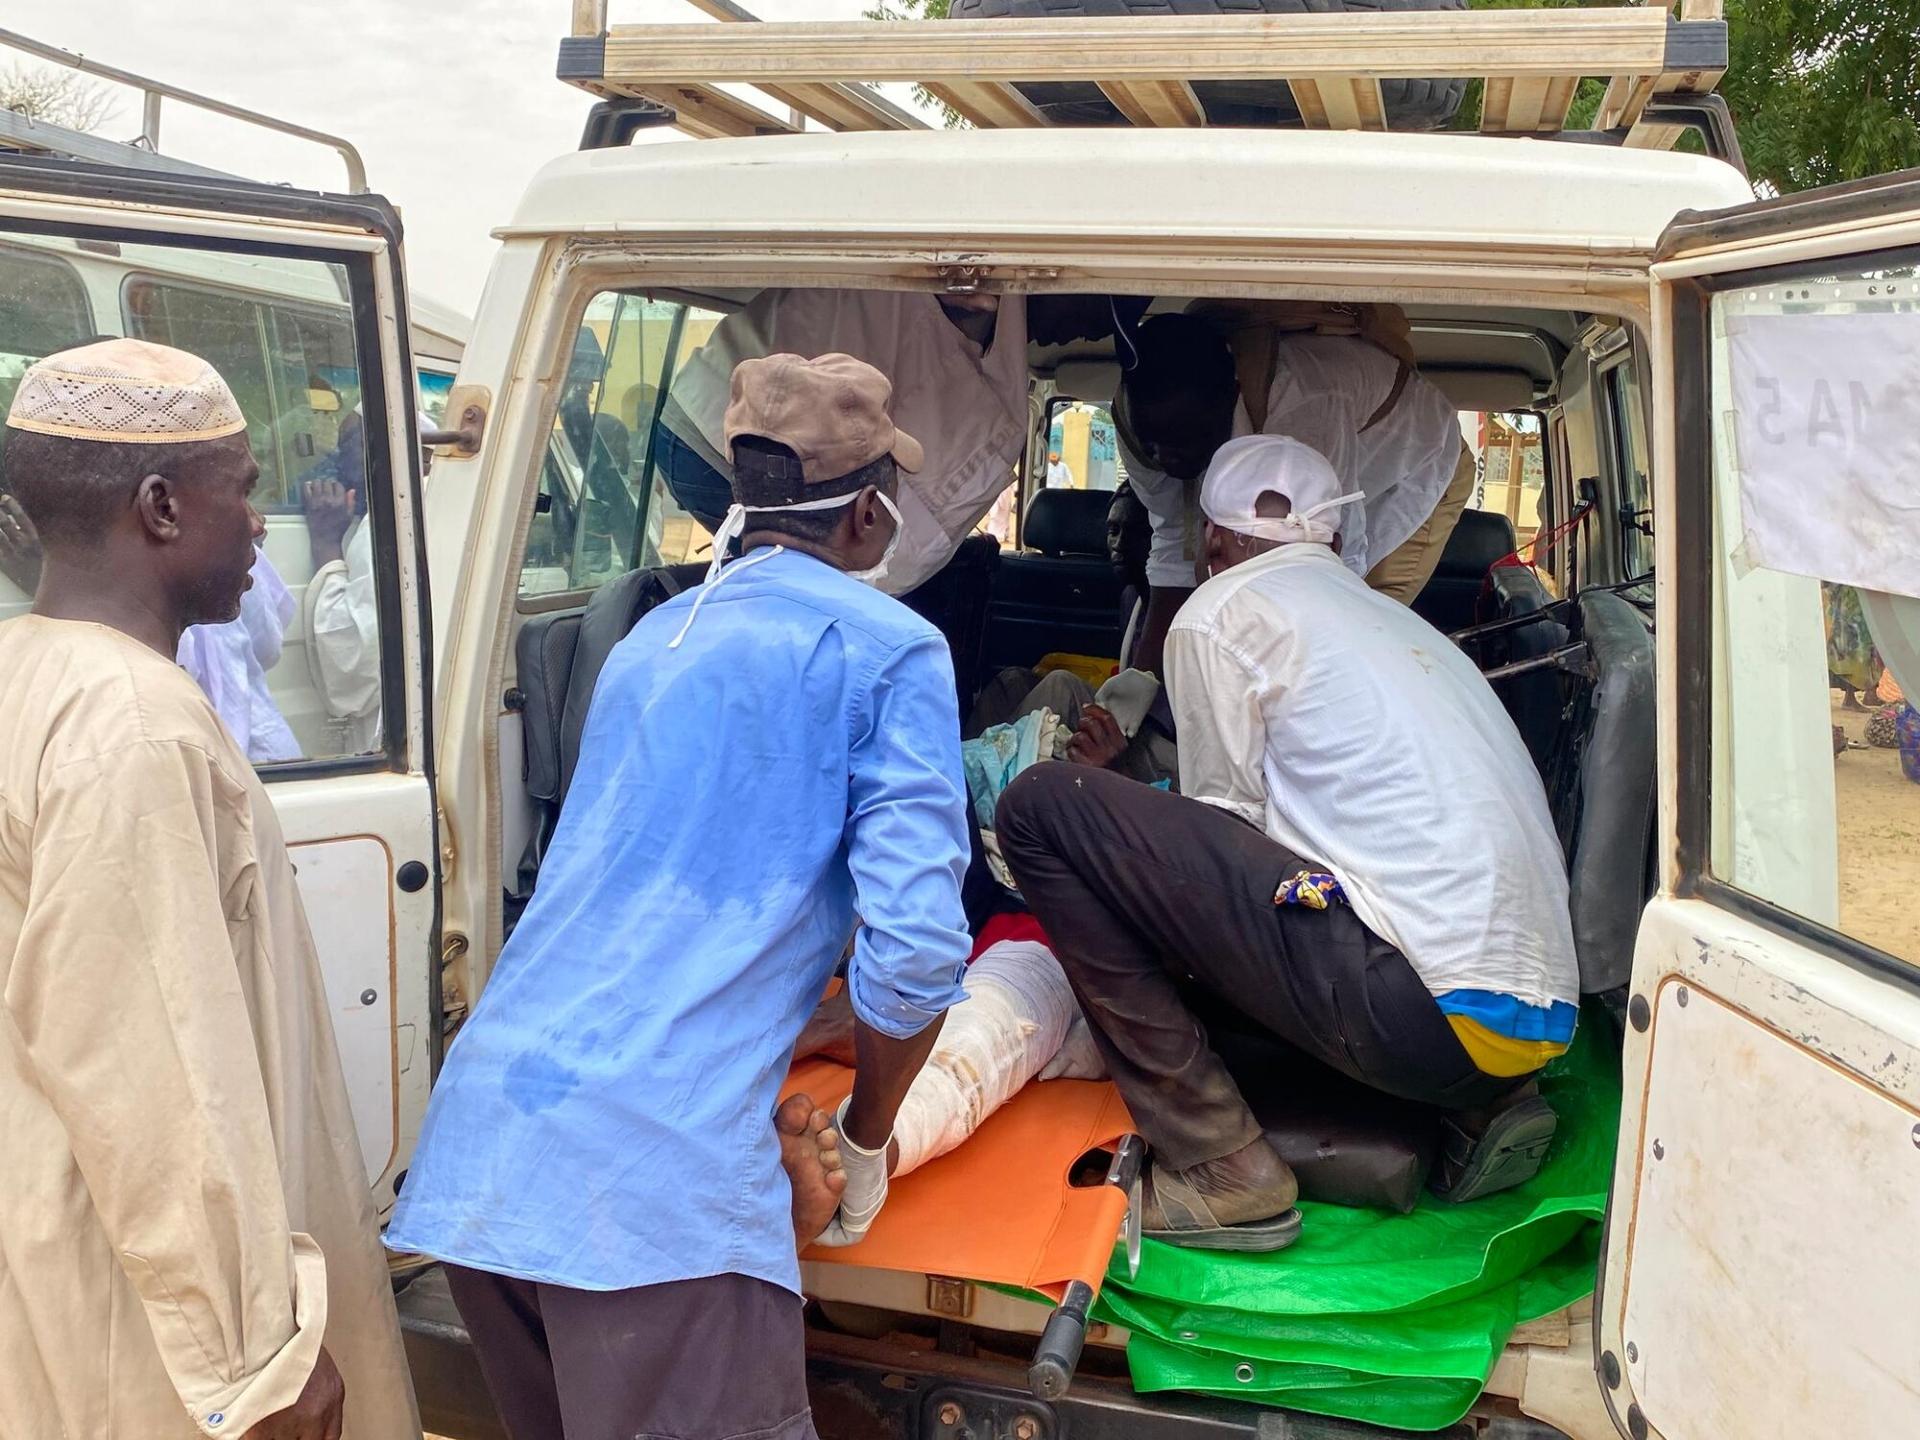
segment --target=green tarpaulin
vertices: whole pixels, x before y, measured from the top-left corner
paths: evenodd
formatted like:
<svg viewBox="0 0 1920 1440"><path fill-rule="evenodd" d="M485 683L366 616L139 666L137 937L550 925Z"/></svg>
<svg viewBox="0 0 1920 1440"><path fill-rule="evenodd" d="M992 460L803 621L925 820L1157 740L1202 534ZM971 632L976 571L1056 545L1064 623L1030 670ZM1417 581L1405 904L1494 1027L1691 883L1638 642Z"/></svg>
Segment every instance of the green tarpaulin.
<svg viewBox="0 0 1920 1440"><path fill-rule="evenodd" d="M1554 1146L1539 1175L1518 1189L1458 1207L1428 1197L1408 1215L1302 1202L1303 1234L1293 1247L1274 1255L1254 1256L1188 1250L1146 1242L1137 1276L1118 1254L1094 1315L1133 1331L1128 1355L1137 1391L1193 1390L1412 1430L1444 1429L1467 1413L1515 1326L1562 1309L1591 1292L1618 1122L1620 1094L1616 1048L1607 1018L1589 1013L1573 1049L1547 1070L1541 1086L1560 1118Z"/></svg>

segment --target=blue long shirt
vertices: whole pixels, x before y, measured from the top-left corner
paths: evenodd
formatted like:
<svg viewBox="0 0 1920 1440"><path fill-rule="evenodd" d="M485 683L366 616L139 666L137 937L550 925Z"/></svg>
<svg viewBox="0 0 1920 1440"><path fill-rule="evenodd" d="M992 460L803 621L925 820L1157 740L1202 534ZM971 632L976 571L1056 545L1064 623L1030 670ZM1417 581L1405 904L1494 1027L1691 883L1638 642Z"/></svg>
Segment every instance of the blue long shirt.
<svg viewBox="0 0 1920 1440"><path fill-rule="evenodd" d="M959 983L970 944L959 893L969 851L951 659L939 633L901 604L814 558L784 549L735 562L687 626L698 589L658 606L614 650L597 684L567 800L532 897L470 1019L450 1049L389 1234L388 1245L479 1269L586 1290L609 1290L736 1272L799 1290L789 1195L770 1116L797 1036L854 933L847 985L858 1017L894 1038L914 1034L963 997Z"/></svg>

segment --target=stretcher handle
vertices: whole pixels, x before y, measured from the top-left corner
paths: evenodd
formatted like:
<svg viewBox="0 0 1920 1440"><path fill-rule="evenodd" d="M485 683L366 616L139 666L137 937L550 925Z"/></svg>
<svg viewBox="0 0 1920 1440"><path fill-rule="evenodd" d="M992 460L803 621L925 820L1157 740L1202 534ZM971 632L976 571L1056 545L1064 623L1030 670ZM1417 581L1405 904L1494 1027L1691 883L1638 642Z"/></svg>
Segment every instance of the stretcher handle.
<svg viewBox="0 0 1920 1440"><path fill-rule="evenodd" d="M1089 1310L1096 1296L1095 1288L1082 1280L1069 1282L1060 1305L1051 1314L1043 1330L1028 1376L1031 1393L1043 1403L1060 1399L1067 1393L1085 1345ZM1129 1195L1138 1180L1144 1160L1145 1148L1140 1136L1129 1134L1120 1140L1104 1182Z"/></svg>
<svg viewBox="0 0 1920 1440"><path fill-rule="evenodd" d="M1028 1374L1030 1390L1036 1399L1046 1402L1060 1399L1067 1393L1085 1344L1088 1312L1095 1298L1094 1289L1084 1281L1070 1281L1062 1302L1047 1320Z"/></svg>

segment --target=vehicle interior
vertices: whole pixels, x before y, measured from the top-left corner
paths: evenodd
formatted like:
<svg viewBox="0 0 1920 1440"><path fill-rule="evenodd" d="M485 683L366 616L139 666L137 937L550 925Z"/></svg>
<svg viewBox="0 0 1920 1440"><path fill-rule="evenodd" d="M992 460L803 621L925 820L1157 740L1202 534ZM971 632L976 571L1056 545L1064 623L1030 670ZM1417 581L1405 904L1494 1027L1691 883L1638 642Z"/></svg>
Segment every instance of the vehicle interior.
<svg viewBox="0 0 1920 1440"><path fill-rule="evenodd" d="M1467 651L1494 685L1539 766L1568 862L1589 1035L1615 1056L1637 918L1653 887L1655 733L1646 408L1633 333L1610 320L1579 313L1418 305L1407 310L1422 373L1453 400L1478 466L1475 494L1413 608ZM588 303L559 402L524 555L507 709L519 743L502 743L504 905L508 929L536 884L540 857L567 796L593 685L610 651L652 607L702 580L711 557L709 535L672 499L647 443L676 368L750 292L606 293ZM1124 473L1109 412L1121 370L1109 331L1030 343L1030 423L1025 456L1005 495L938 574L901 598L939 627L951 647L964 720L975 694L1006 666L1039 669L1089 656L1109 671L1120 663L1140 580L1109 553L1108 514ZM928 1244L899 1243L862 1269L857 1252L808 1265L819 1325L831 1331L954 1339L956 1321L928 1276L981 1293L966 1342L1026 1363L1048 1310L987 1295L986 1284L1008 1284L1060 1299L1062 1275L997 1270L949 1244L951 1227L929 1222ZM1433 1156L1435 1116L1347 1091L1301 1106L1248 1094L1301 1174L1303 1194L1409 1209ZM899 1186L948 1191L924 1213L978 1191L981 1174L947 1168L1009 1121ZM1097 1326L1085 1367L1115 1373L1122 1330ZM1115 1137L1100 1135L1074 1171L1084 1183L1108 1176ZM1049 1122L1089 1137L1111 1118L1064 1112ZM1111 1229L1093 1236L1093 1287L1112 1245ZM1065 461L1071 483L1046 485L1051 457ZM1016 1111L1056 1085L1029 1086L1003 1113ZM1153 296L1152 310L1182 309L1194 296ZM1118 1208L1074 1223L1113 1227Z"/></svg>

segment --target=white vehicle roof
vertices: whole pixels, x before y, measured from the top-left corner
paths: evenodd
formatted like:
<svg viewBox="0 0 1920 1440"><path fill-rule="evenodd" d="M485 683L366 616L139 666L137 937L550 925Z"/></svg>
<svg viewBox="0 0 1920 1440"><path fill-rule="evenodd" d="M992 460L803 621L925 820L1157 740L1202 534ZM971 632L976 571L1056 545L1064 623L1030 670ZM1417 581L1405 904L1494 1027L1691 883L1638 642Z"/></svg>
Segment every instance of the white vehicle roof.
<svg viewBox="0 0 1920 1440"><path fill-rule="evenodd" d="M1733 166L1701 156L1611 146L1445 134L1116 129L814 134L645 145L571 153L538 171L503 237L605 233L812 237L888 236L938 242L958 236L1069 239L1077 235L1315 238L1358 243L1524 246L1647 253L1677 212L1749 202L1753 191Z"/></svg>

